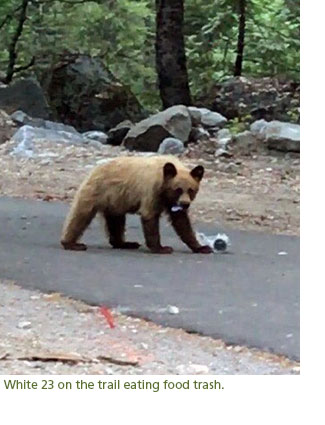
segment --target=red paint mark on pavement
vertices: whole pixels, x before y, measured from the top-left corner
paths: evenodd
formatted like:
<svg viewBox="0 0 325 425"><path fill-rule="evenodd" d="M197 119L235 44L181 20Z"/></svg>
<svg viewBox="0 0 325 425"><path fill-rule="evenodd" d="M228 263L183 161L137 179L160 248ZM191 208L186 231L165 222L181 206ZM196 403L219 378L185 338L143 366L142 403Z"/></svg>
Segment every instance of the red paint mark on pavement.
<svg viewBox="0 0 325 425"><path fill-rule="evenodd" d="M105 306L101 306L100 309L100 313L104 316L110 327L111 328L115 328L114 321L112 314L109 309Z"/></svg>

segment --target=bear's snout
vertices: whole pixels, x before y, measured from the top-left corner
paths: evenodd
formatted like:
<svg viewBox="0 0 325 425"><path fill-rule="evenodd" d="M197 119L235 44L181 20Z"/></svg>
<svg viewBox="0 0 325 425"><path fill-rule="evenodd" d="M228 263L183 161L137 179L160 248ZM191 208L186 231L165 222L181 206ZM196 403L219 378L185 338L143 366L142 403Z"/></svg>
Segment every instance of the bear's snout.
<svg viewBox="0 0 325 425"><path fill-rule="evenodd" d="M188 202L180 202L179 204L182 208L183 209L187 210L190 206L190 203Z"/></svg>

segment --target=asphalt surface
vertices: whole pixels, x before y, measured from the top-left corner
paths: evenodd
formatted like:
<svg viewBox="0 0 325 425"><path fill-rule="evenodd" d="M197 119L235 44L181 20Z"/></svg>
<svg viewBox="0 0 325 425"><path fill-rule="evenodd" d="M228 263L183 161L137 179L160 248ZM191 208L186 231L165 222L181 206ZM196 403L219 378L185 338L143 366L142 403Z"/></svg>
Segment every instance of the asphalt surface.
<svg viewBox="0 0 325 425"><path fill-rule="evenodd" d="M20 285L49 292L59 292L92 304L118 307L121 312L147 319L163 325L182 328L188 331L223 339L227 343L244 345L274 352L299 360L299 238L295 237L270 235L251 232L227 231L232 243L230 253L213 255L193 254L179 241L167 223L161 225L162 244L174 246L175 252L171 255L158 255L147 252L145 248L135 251L114 250L109 247L99 222L95 221L82 238L88 245L88 252L63 251L59 244L61 227L69 206L64 204L6 198L2 197L0 201L0 277L17 281ZM128 222L128 240L143 241L139 219L131 216ZM201 225L199 230L211 235L223 229L216 229L210 225ZM170 314L166 308L170 305L179 307L179 314ZM277 255L283 251L287 255Z"/></svg>

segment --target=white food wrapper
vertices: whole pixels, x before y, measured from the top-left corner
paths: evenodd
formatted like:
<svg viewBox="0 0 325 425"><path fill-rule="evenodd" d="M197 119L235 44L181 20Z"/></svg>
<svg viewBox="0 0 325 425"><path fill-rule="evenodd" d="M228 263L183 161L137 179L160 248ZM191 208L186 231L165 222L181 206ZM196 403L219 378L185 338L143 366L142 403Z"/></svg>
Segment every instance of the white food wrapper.
<svg viewBox="0 0 325 425"><path fill-rule="evenodd" d="M207 245L211 247L213 249L214 253L222 253L227 252L230 245L230 241L228 236L227 235L223 233L219 233L216 235L207 236L204 233L196 232L196 236L198 241L201 245Z"/></svg>
<svg viewBox="0 0 325 425"><path fill-rule="evenodd" d="M181 206L176 205L172 207L171 210L172 212L176 212L183 211L183 207Z"/></svg>

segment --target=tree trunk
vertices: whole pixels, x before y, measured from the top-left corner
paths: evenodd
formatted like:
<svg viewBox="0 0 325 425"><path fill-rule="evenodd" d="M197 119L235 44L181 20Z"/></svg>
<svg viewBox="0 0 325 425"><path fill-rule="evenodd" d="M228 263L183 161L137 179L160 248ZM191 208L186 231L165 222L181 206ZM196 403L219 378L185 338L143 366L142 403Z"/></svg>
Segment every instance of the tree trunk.
<svg viewBox="0 0 325 425"><path fill-rule="evenodd" d="M24 24L27 18L27 8L30 0L22 0L20 8L21 9L16 29L12 37L12 39L8 49L9 60L7 68L6 76L4 82L5 84L9 84L12 80L13 76L16 71L15 68L17 57L17 52L16 50L18 41L22 34ZM34 59L32 59L32 64L34 63ZM22 69L26 69L28 68L20 68ZM32 65L26 66L28 67Z"/></svg>
<svg viewBox="0 0 325 425"><path fill-rule="evenodd" d="M237 55L236 59L234 72L234 76L239 76L242 74L243 56L245 41L245 36L246 14L246 0L238 0L239 12L239 25L238 32L237 51Z"/></svg>
<svg viewBox="0 0 325 425"><path fill-rule="evenodd" d="M158 76L160 95L164 108L178 104L191 105L191 100L187 70L184 38L183 31L184 5L184 0L156 0L156 67Z"/></svg>

